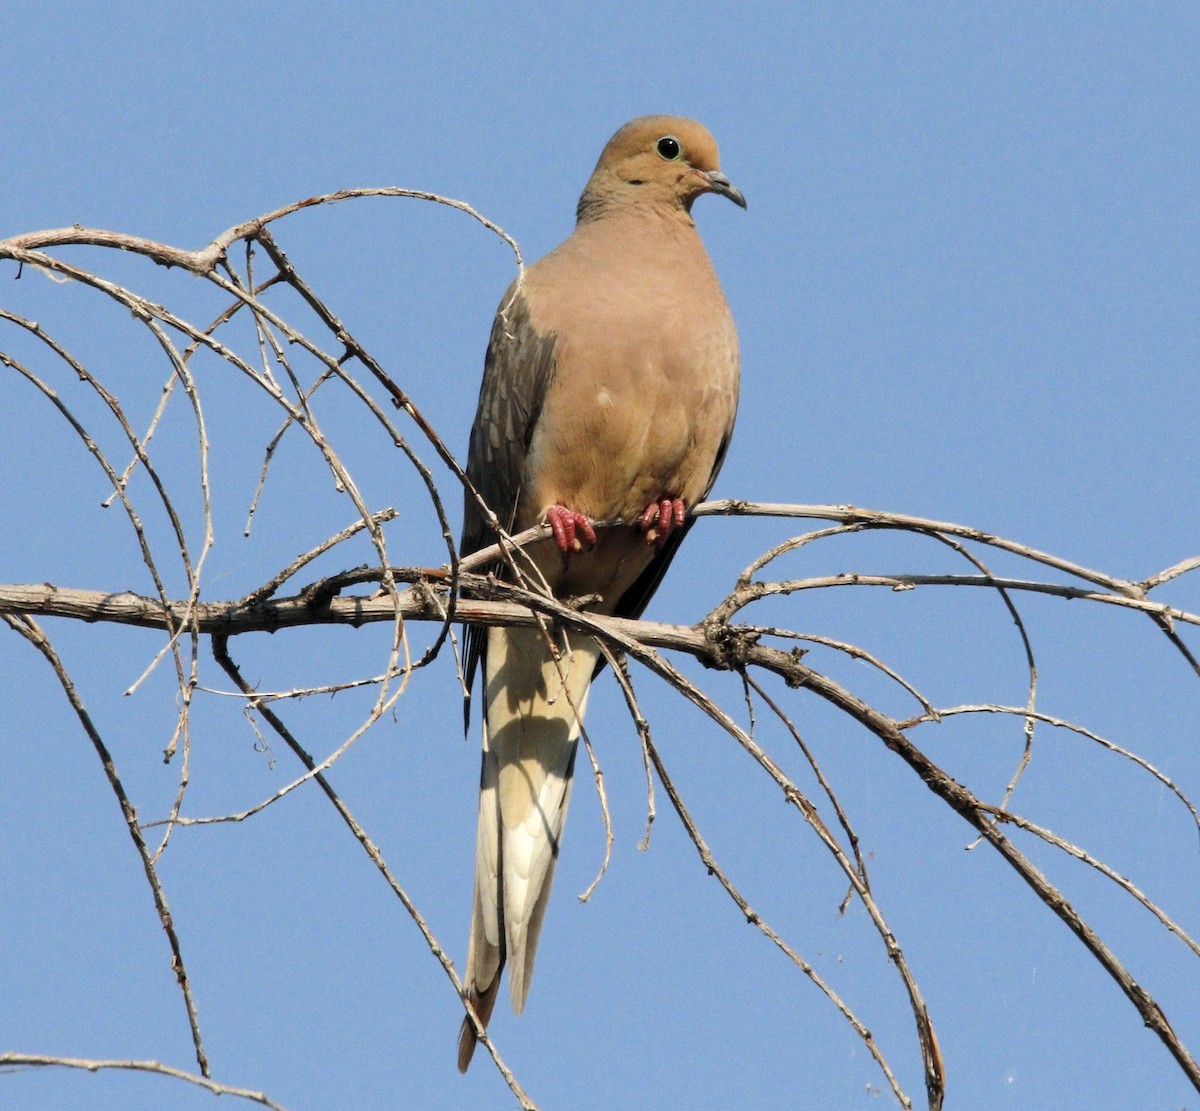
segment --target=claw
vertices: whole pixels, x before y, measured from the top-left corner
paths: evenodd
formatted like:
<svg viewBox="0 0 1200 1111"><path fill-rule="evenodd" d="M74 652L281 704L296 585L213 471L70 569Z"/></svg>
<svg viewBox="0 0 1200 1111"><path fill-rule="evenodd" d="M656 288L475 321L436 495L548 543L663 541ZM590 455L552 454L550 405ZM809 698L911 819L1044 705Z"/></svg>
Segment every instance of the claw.
<svg viewBox="0 0 1200 1111"><path fill-rule="evenodd" d="M546 519L552 530L556 545L565 559L575 552L582 551L585 544L590 548L596 544L596 533L591 521L586 515L575 512L562 505L553 505L546 511Z"/></svg>
<svg viewBox="0 0 1200 1111"><path fill-rule="evenodd" d="M639 520L639 524L645 535L646 542L662 544L674 529L683 527L686 515L686 505L682 499L665 497L649 504Z"/></svg>

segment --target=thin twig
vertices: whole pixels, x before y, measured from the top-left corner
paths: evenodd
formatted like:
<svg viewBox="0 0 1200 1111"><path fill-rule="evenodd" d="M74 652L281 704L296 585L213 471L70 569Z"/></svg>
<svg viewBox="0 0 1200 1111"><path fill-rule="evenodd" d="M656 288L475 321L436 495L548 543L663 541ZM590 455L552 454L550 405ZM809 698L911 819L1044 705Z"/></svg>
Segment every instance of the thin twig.
<svg viewBox="0 0 1200 1111"><path fill-rule="evenodd" d="M642 712L634 690L628 662L623 654L616 653L608 644L600 642L601 648L613 671L621 690L638 735L641 748L646 779L646 793L647 815L645 834L638 846L639 851L646 852L649 848L652 829L656 813L653 773L649 750L651 735L649 723Z"/></svg>
<svg viewBox="0 0 1200 1111"><path fill-rule="evenodd" d="M842 806L810 748L804 741L795 725L778 704L748 672L744 676L747 685L757 693L776 717L784 726L800 749L832 806L851 847L857 870L865 887L869 890L870 884L865 861L861 853L859 839ZM843 903L839 911L844 912L847 903Z"/></svg>
<svg viewBox="0 0 1200 1111"><path fill-rule="evenodd" d="M29 616L15 617L0 615L6 623L37 649L49 663L81 725L100 759L106 777L120 807L126 826L142 864L160 922L167 937L172 956L172 968L183 997L198 1066L203 1077L210 1077L210 1070L202 1039L189 979L183 959L179 939L156 868L140 829L135 808L129 799L109 751L95 726L58 654L39 626Z"/></svg>
<svg viewBox="0 0 1200 1111"><path fill-rule="evenodd" d="M328 778L279 717L268 706L258 706L258 712L306 768L399 900L464 1003L464 1010L475 1026L477 1038L486 1048L508 1086L525 1111L538 1111L537 1106L524 1091L465 1000L465 991L450 959L413 901L389 867L381 852L334 789ZM254 691L244 678L228 651L227 639L222 636L212 636L212 651L217 662L248 699L254 699Z"/></svg>
<svg viewBox="0 0 1200 1111"><path fill-rule="evenodd" d="M649 757L674 809L708 873L716 878L746 919L775 944L828 999L852 1027L880 1068L899 1103L908 1111L912 1109L911 1101L900 1085L872 1034L822 976L755 911L722 869L687 809L654 743L647 735L644 740ZM935 1104L931 1099L931 1109L941 1107L940 1098Z"/></svg>
<svg viewBox="0 0 1200 1111"><path fill-rule="evenodd" d="M122 1070L152 1073L188 1082L219 1096L226 1095L259 1104L273 1111L287 1111L284 1107L262 1092L218 1083L206 1074L198 1075L153 1060L117 1059L103 1060L8 1052L0 1052L0 1069L55 1067L78 1069L93 1072L104 1070Z"/></svg>

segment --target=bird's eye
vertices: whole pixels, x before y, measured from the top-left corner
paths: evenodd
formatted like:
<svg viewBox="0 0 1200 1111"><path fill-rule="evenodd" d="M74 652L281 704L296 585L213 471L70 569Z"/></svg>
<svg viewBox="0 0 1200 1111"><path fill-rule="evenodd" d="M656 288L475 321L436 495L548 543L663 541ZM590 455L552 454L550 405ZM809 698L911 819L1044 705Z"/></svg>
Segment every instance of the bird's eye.
<svg viewBox="0 0 1200 1111"><path fill-rule="evenodd" d="M679 159L682 153L682 148L678 139L670 135L661 137L657 142L656 147L657 153L665 160L670 161L674 161Z"/></svg>

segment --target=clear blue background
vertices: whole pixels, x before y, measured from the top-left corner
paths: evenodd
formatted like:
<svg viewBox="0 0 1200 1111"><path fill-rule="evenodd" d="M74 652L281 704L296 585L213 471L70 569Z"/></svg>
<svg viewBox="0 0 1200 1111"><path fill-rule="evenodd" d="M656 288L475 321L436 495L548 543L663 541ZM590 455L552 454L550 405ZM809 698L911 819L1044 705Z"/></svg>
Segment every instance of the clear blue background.
<svg viewBox="0 0 1200 1111"><path fill-rule="evenodd" d="M749 211L706 197L695 212L742 332L744 383L738 429L717 496L869 506L964 522L1134 580L1196 553L1200 234L1200 17L1192 4L815 5L416 5L216 4L175 8L18 2L0 12L0 237L78 222L198 248L227 227L291 201L344 187L400 185L458 196L503 225L534 259L570 233L575 200L606 137L632 115L680 111L708 124ZM589 708L618 838L611 870L588 906L574 900L595 874L604 846L594 789L581 776L526 1016L498 1009L493 1031L506 1058L542 1108L874 1108L894 1105L870 1056L820 994L738 914L698 861L662 795L650 853L637 853L645 807L637 739L608 676ZM217 1080L266 1091L290 1109L510 1107L514 1102L485 1056L461 1079L452 1061L460 1004L411 922L318 792L309 786L246 824L177 830L161 864ZM857 827L880 902L922 985L947 1058L948 1108L1197 1108L1200 1098L1081 945L995 857L876 741L798 691L784 694ZM43 660L10 632L0 637L0 1050L195 1063L165 941L111 791ZM358 201L294 217L276 230L289 257L463 454L492 313L514 266L505 246L463 215L415 201ZM808 830L727 737L643 673L637 678L660 745L710 845L749 900L860 1013L920 1107L921 1071L903 993L861 908L837 915L845 883ZM332 778L460 966L465 955L474 837L477 735L462 739L457 684L447 655L335 767ZM1197 796L1199 680L1144 617L1114 609L1021 596L1040 671L1039 705L1138 751ZM151 592L125 519L101 508L104 477L46 402L8 370L0 378L0 580ZM1089 742L1043 726L1013 808L1105 858L1196 934L1200 921L1196 826L1165 787ZM924 589L806 593L762 618L859 644L887 660L939 705L1025 702L1027 677L1017 632L994 594ZM354 517L300 437L285 439L250 540L240 534L275 416L249 386L212 360L196 364L212 437L217 545L204 571L207 598L235 598ZM154 633L47 622L145 819L166 815L179 773L160 759L175 716L170 668L122 698L162 643ZM137 427L149 420L167 371L142 331L97 296L0 266L0 304L46 325L120 395ZM1142 910L1056 851L1021 840L1163 1006L1182 1039L1200 1048L1200 979L1194 958ZM265 756L230 699L199 697L186 814L223 814L260 801L296 774L281 742ZM373 507L400 506L388 540L397 563L441 563L438 533L398 452L332 390L319 414ZM685 623L700 619L754 554L799 526L710 520L696 528L649 615ZM0 1106L28 1111L210 1107L208 1093L154 1076L28 1071L0 1076ZM233 647L252 681L276 689L373 673L386 656L379 628L254 636ZM922 727L913 737L955 777L997 803L1022 750L1020 720L986 718ZM970 569L933 541L863 535L820 544L780 568L786 575ZM193 278L133 259L73 248L59 253L207 321L222 307ZM311 751L332 752L367 710L360 696L283 707ZM177 402L156 454L194 517L195 436ZM27 360L124 453L81 386L10 327L0 346ZM901 717L917 710L864 666L816 650L808 659ZM759 709L760 737L809 790L800 758ZM688 668L744 720L737 683ZM1182 579L1161 596L1200 610L1198 582ZM1047 575L985 551L995 571ZM321 569L370 558L361 542ZM201 683L229 686L205 652ZM460 498L438 471L456 523Z"/></svg>

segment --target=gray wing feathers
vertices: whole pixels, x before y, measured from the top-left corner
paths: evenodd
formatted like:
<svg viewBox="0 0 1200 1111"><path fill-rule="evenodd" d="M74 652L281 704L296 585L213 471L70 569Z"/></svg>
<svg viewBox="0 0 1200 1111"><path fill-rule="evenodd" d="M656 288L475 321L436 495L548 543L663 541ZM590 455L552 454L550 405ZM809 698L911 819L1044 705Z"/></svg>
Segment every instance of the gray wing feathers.
<svg viewBox="0 0 1200 1111"><path fill-rule="evenodd" d="M528 448L553 375L555 334L539 335L530 324L528 308L522 296L510 287L495 318L486 354L484 375L469 446L467 472L470 479L503 526L511 528L523 485ZM466 555L493 542L480 508L469 495L466 500L460 553Z"/></svg>
<svg viewBox="0 0 1200 1111"><path fill-rule="evenodd" d="M494 321L486 354L484 375L469 444L467 474L474 486L505 529L512 529L525 480L527 452L554 372L555 334L540 335L532 328L527 305L514 284L507 291ZM464 556L496 542L473 495L466 493L460 554ZM486 646L481 628L475 625L468 630L466 644L464 725L469 725L470 696L477 667Z"/></svg>

